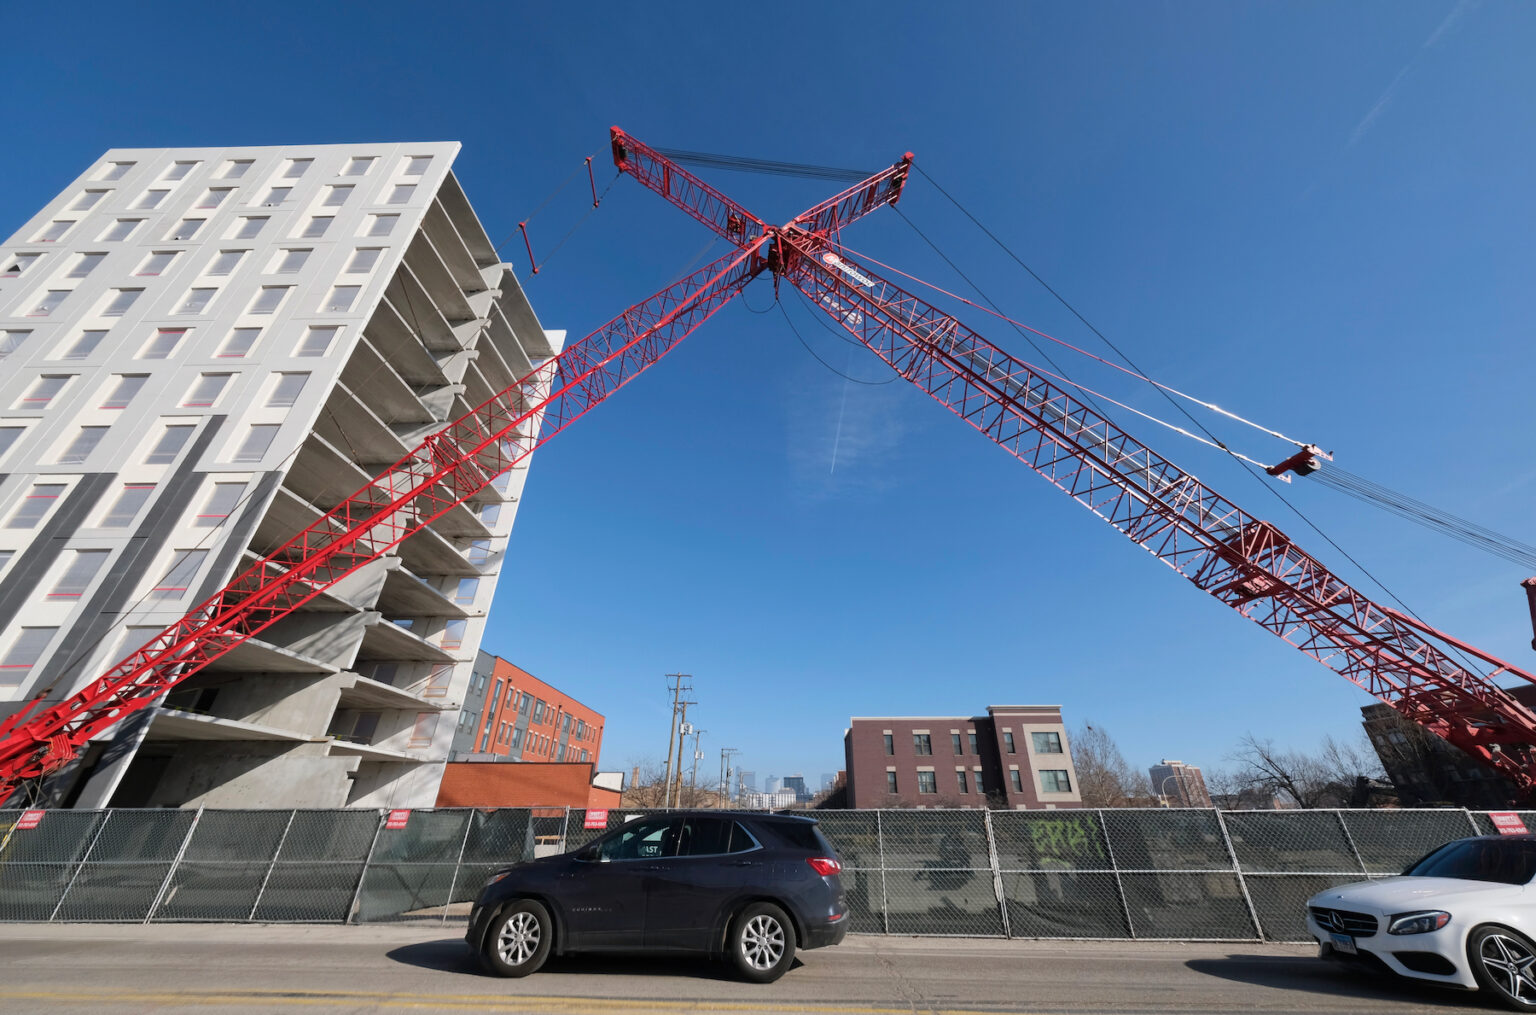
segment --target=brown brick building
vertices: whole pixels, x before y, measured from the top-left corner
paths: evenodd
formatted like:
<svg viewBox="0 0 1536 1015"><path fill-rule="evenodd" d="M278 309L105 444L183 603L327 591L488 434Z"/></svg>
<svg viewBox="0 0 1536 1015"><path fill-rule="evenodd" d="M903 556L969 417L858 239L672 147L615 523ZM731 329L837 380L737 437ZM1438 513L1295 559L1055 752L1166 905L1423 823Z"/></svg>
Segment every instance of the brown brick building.
<svg viewBox="0 0 1536 1015"><path fill-rule="evenodd" d="M1202 808L1211 808L1213 803L1200 768L1177 760L1164 759L1149 769L1149 778L1153 794L1164 802L1164 806Z"/></svg>
<svg viewBox="0 0 1536 1015"><path fill-rule="evenodd" d="M590 763L595 770L598 763L605 716L502 658L481 652L470 687L479 700L466 701L467 727L455 742L456 760L485 760L486 755L513 761Z"/></svg>
<svg viewBox="0 0 1536 1015"><path fill-rule="evenodd" d="M983 807L1022 809L1081 807L1081 799L1059 706L989 706L984 717L853 717L845 734L848 808L926 807Z"/></svg>

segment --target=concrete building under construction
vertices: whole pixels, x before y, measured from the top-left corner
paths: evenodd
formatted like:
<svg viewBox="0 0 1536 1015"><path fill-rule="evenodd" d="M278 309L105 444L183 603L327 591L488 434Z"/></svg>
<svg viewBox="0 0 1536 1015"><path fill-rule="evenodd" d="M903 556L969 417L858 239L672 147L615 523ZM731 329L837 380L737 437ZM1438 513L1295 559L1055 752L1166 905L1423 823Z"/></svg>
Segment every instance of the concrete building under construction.
<svg viewBox="0 0 1536 1015"><path fill-rule="evenodd" d="M269 554L449 421L557 354L565 334L543 330L509 267L500 261L452 171L457 143L109 151L0 247L0 710L66 696L180 617L261 554ZM50 787L56 806L427 806L435 802L527 473L525 461L465 505L457 507L108 732Z"/></svg>

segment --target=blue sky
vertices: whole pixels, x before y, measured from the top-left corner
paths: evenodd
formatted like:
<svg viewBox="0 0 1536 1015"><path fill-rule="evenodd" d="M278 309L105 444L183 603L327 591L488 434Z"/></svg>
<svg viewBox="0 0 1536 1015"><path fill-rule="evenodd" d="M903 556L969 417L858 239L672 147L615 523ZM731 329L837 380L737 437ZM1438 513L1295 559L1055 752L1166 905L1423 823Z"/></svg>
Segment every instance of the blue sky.
<svg viewBox="0 0 1536 1015"><path fill-rule="evenodd" d="M586 4L354 4L13 6L6 14L7 149L0 232L9 233L107 147L448 139L464 142L456 170L494 240L508 235L618 124L654 145L844 166L881 167L906 152L1155 377L1335 451L1346 468L1526 540L1536 468L1527 409L1536 305L1531 168L1536 151L1536 7L1513 2L1372 3ZM485 645L608 714L605 768L662 756L668 719L664 672L692 672L709 772L727 745L758 775L835 772L849 715L973 713L992 703L1061 703L1071 724L1091 719L1141 766L1169 756L1215 768L1244 732L1298 747L1357 729L1364 693L1197 591L906 384L852 385L805 353L761 281L652 371L538 453ZM1531 634L1515 569L1302 480L1284 493L1430 622L1525 665ZM678 211L625 178L535 278L519 271L542 321L578 337L659 288L702 253L709 235ZM1096 340L918 176L901 209L1012 316L1101 352ZM1224 456L1141 421L1125 427L1356 580L1356 571ZM850 245L959 292L962 283L896 215L875 214L845 234ZM707 177L770 220L785 221L831 189L813 181L714 172ZM833 340L787 292L785 309L820 355L854 378L884 380L874 357ZM591 203L579 178L531 222L536 248L548 252ZM1157 415L1171 412L1160 398L1094 365L1056 356L1079 379ZM1288 453L1279 441L1211 422L1235 447L1268 462ZM1035 354L1007 329L971 312L966 321L1027 360Z"/></svg>

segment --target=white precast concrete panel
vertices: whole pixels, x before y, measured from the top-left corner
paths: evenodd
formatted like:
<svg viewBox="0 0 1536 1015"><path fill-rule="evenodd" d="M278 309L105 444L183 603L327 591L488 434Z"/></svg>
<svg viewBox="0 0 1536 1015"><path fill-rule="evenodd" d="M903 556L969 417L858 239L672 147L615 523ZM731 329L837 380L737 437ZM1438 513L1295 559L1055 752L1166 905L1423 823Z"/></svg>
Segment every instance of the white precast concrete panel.
<svg viewBox="0 0 1536 1015"><path fill-rule="evenodd" d="M497 391L558 350L564 333L544 333L508 266L501 264L451 171L457 142L109 151L0 247L0 694L11 706L41 691L60 698L172 622L259 553L272 549L469 405L464 394ZM502 561L527 463L505 482L445 518L173 692L166 705L118 728L110 762L88 757L72 786L82 804L423 804L432 800L498 576L466 561ZM104 550L109 563L72 597L48 594L65 555Z"/></svg>

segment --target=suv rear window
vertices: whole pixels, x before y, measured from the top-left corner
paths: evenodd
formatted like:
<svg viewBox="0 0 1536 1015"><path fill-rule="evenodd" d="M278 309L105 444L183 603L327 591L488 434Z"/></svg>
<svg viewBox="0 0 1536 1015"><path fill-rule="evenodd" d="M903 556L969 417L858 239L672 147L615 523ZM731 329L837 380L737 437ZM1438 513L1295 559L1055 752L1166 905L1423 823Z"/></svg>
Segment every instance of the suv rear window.
<svg viewBox="0 0 1536 1015"><path fill-rule="evenodd" d="M831 846L814 822L789 821L771 823L771 830L780 838L795 848L804 850L808 853L820 856L830 856L835 855Z"/></svg>

